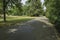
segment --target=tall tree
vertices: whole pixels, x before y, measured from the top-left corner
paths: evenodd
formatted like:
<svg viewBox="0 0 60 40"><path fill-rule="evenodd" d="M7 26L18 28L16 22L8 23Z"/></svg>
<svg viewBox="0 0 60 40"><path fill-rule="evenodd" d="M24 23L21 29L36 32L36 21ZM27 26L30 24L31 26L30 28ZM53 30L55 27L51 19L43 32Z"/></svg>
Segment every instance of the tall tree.
<svg viewBox="0 0 60 40"><path fill-rule="evenodd" d="M59 19L60 7L60 2L59 4L60 1L58 0L45 0L45 5L47 9L46 11L46 15L50 20L50 22L51 20L53 24L57 19ZM57 6L57 4L58 4L58 5Z"/></svg>
<svg viewBox="0 0 60 40"><path fill-rule="evenodd" d="M4 18L4 22L6 22L6 12L7 4L8 4L10 0L3 0L3 10Z"/></svg>
<svg viewBox="0 0 60 40"><path fill-rule="evenodd" d="M45 5L47 9L46 10L46 15L50 20L53 24L56 19L56 14L55 16L56 12L55 14L56 10L55 6L56 4L56 3L55 0L45 0Z"/></svg>
<svg viewBox="0 0 60 40"><path fill-rule="evenodd" d="M7 10L6 10L10 3L11 5L15 4L15 5L18 9L18 11L19 9L21 13L21 0L3 0L3 10L4 18L4 22L6 22L6 14Z"/></svg>
<svg viewBox="0 0 60 40"><path fill-rule="evenodd" d="M3 0L3 10L4 18L4 22L6 22L6 0Z"/></svg>

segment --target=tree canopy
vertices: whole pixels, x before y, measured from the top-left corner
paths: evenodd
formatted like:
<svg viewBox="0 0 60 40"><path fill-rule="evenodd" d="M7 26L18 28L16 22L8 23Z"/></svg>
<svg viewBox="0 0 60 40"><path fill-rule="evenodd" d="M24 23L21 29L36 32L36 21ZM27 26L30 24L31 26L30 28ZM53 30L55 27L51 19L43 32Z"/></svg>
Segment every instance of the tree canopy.
<svg viewBox="0 0 60 40"><path fill-rule="evenodd" d="M47 9L46 12L46 16L49 18L50 22L54 24L59 33L60 33L60 0L45 0L45 5Z"/></svg>
<svg viewBox="0 0 60 40"><path fill-rule="evenodd" d="M29 0L26 2L29 8L28 11L30 14L28 15L38 14L40 14L38 15L42 14L43 10L43 8L40 0Z"/></svg>
<svg viewBox="0 0 60 40"><path fill-rule="evenodd" d="M60 1L58 0L45 0L45 5L47 9L46 11L46 15L50 20L51 21L54 23L59 17L60 11L60 2L59 4Z"/></svg>

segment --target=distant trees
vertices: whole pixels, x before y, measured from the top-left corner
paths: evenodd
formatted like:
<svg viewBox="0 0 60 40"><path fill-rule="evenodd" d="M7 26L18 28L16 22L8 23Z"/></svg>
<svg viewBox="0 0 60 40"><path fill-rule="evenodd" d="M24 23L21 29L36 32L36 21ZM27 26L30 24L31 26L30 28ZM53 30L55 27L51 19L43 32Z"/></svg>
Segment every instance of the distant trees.
<svg viewBox="0 0 60 40"><path fill-rule="evenodd" d="M32 15L36 14L41 15L43 12L43 8L41 4L41 1L39 0L28 0L26 3L28 7L28 11L27 9L28 15Z"/></svg>
<svg viewBox="0 0 60 40"><path fill-rule="evenodd" d="M36 15L42 15L43 13L43 8L41 4L41 1L39 0L27 0L26 4L24 5L22 5L21 1L23 0L3 0L3 8L4 20L6 20L6 14L11 15L28 15L29 16L38 14Z"/></svg>

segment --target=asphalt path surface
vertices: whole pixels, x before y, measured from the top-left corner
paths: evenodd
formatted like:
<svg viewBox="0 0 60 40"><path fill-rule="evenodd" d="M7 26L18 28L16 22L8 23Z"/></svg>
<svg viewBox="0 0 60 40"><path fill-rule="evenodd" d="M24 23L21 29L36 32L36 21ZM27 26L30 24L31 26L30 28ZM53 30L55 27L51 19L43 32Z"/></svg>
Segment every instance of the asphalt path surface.
<svg viewBox="0 0 60 40"><path fill-rule="evenodd" d="M5 30L0 29L0 40L58 40L57 37L55 29L53 26L46 17L38 17L34 19L22 24L18 25L12 26L9 28Z"/></svg>

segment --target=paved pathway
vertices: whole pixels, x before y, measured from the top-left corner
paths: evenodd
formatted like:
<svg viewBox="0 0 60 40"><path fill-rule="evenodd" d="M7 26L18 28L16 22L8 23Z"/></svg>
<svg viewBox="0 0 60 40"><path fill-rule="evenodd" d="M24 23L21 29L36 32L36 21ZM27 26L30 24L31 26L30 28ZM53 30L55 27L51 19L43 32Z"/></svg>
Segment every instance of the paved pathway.
<svg viewBox="0 0 60 40"><path fill-rule="evenodd" d="M23 24L22 24L12 27L5 31L6 34L4 38L4 34L2 37L0 37L1 40L57 40L55 29L52 25L53 24L50 24L48 19L45 17L39 17L35 19L34 19Z"/></svg>

